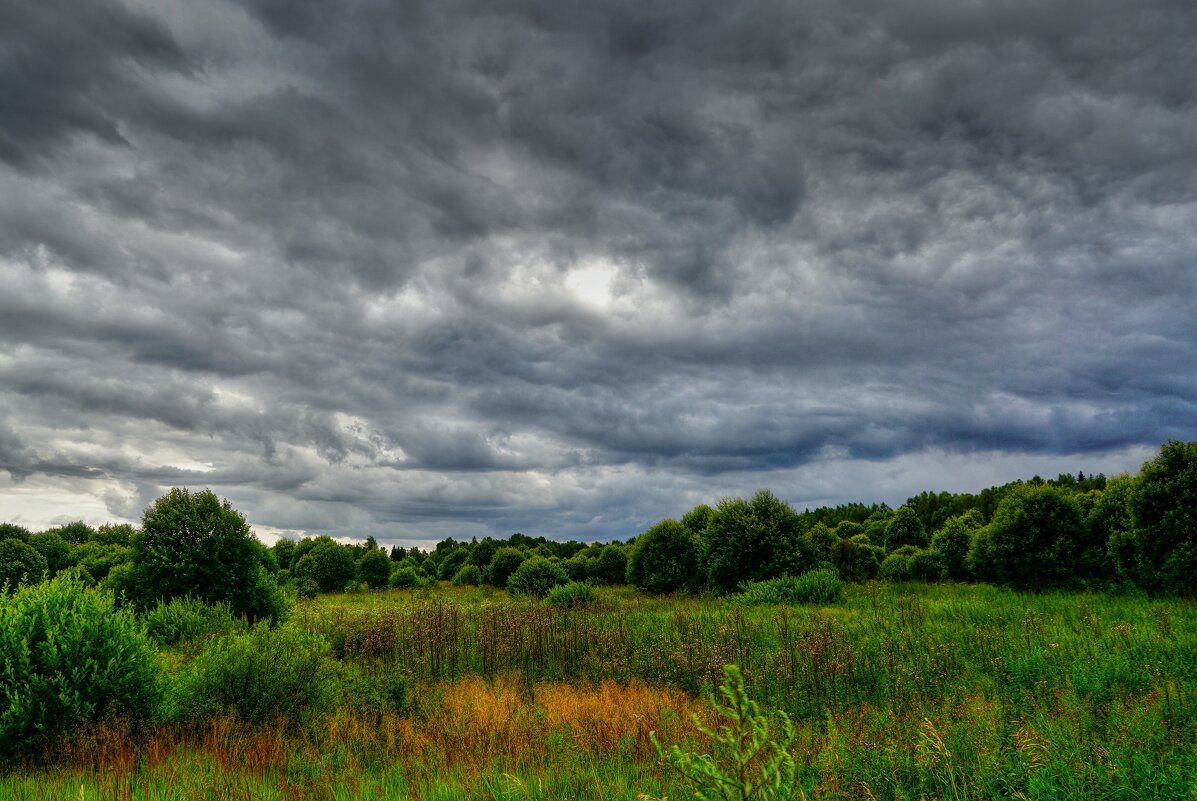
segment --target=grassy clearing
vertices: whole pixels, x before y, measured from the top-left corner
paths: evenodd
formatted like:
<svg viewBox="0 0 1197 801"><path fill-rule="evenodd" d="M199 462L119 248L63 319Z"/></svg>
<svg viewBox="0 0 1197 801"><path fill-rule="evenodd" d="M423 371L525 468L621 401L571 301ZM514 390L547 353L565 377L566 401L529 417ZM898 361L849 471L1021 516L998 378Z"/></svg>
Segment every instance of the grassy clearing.
<svg viewBox="0 0 1197 801"><path fill-rule="evenodd" d="M685 786L658 763L647 733L702 749L689 715L707 709L699 698L719 679L724 663L741 664L751 693L768 708L784 709L796 719L795 759L809 798L1197 799L1197 607L1191 602L1086 594L1027 595L985 586L855 585L833 606L744 606L731 599L646 597L626 590L603 590L596 604L576 610L509 600L504 593L468 588L325 596L299 606L290 624L327 636L337 658L374 680L400 671L411 678L411 708L402 715L344 708L295 730L268 725L252 728L224 718L193 729L160 726L138 733L113 724L72 737L49 765L0 777L0 797L158 799L399 799L635 799L639 793L688 798Z"/></svg>

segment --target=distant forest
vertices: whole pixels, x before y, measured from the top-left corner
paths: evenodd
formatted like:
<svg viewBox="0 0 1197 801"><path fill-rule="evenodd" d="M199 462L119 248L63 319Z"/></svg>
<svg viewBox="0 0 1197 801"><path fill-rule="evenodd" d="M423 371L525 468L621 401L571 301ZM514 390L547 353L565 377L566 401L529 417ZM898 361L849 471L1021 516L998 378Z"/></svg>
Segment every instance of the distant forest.
<svg viewBox="0 0 1197 801"><path fill-rule="evenodd" d="M280 541L268 548L252 537L243 517L209 491L173 490L146 510L141 526L71 524L36 533L14 524L0 524L0 584L10 589L70 572L89 585L100 585L141 606L184 595L230 604L240 614L271 618L292 599L322 593L420 587L443 581L508 589L514 594L544 595L554 587L569 584L629 584L649 593L735 593L754 583L824 571L840 581L981 581L1027 590L1052 588L1131 589L1151 594L1192 596L1197 588L1197 442L1169 441L1136 475L1062 474L1053 479L1034 477L971 493L923 492L896 508L856 503L798 511L766 489L749 498L726 498L660 522L626 542L586 543L515 534L503 539L442 540L431 550L379 547L373 538L348 546L325 536Z"/></svg>

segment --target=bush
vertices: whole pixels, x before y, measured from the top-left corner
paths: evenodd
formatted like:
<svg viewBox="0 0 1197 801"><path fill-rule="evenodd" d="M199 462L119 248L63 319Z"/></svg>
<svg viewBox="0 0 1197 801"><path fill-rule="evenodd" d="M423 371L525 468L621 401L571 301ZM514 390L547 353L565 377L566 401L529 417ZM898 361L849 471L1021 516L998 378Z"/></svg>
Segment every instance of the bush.
<svg viewBox="0 0 1197 801"><path fill-rule="evenodd" d="M327 537L320 537L310 549L291 566L293 576L314 580L322 592L329 593L343 591L348 582L355 580L357 566L353 549L342 545ZM293 558L298 552L298 545Z"/></svg>
<svg viewBox="0 0 1197 801"><path fill-rule="evenodd" d="M161 601L143 617L148 635L160 645L171 646L187 641L245 630L244 622L234 617L231 607L224 601L211 606L199 599L187 596L167 601Z"/></svg>
<svg viewBox="0 0 1197 801"><path fill-rule="evenodd" d="M805 573L800 576L784 576L760 582L748 582L743 586L740 601L752 605L792 603L829 603L838 600L842 596L843 583L832 570L823 568Z"/></svg>
<svg viewBox="0 0 1197 801"><path fill-rule="evenodd" d="M580 555L576 555L561 562L562 567L570 581L577 582L584 582L588 580L590 575L590 564L594 561Z"/></svg>
<svg viewBox="0 0 1197 801"><path fill-rule="evenodd" d="M553 587L547 594L546 599L548 603L565 608L575 608L593 603L597 596L595 589L589 584L572 581L566 584Z"/></svg>
<svg viewBox="0 0 1197 801"><path fill-rule="evenodd" d="M882 562L878 571L878 578L892 582L906 582L912 580L912 576L910 568L910 557L917 549L912 546L905 546L897 551L887 556Z"/></svg>
<svg viewBox="0 0 1197 801"><path fill-rule="evenodd" d="M171 699L171 715L174 719L197 721L231 713L250 723L273 721L296 724L309 715L319 715L330 708L335 692L335 666L327 657L328 643L318 635L287 627L271 628L259 624L246 634L230 635L211 640L189 666L177 677Z"/></svg>
<svg viewBox="0 0 1197 801"><path fill-rule="evenodd" d="M568 583L568 578L560 565L542 557L534 557L523 562L510 577L507 584L507 591L512 595L518 597L528 596L536 598L543 598L556 586Z"/></svg>
<svg viewBox="0 0 1197 801"><path fill-rule="evenodd" d="M628 566L628 557L623 547L613 544L608 544L603 550L599 556L590 566L590 578L600 584L612 585L625 583Z"/></svg>
<svg viewBox="0 0 1197 801"><path fill-rule="evenodd" d="M473 564L466 564L460 568L453 578L452 583L456 586L476 586L482 584L482 573L479 567Z"/></svg>
<svg viewBox="0 0 1197 801"><path fill-rule="evenodd" d="M11 539L16 539L27 543L31 535L30 531L25 527L10 523L0 523L0 540Z"/></svg>
<svg viewBox="0 0 1197 801"><path fill-rule="evenodd" d="M42 584L24 588L0 602L0 698L5 699L0 711L0 753L7 753L70 730L75 724L113 714L137 719L156 713L160 697L158 657L155 648L130 610L116 610L111 593L86 588L76 577L64 575Z"/></svg>
<svg viewBox="0 0 1197 801"><path fill-rule="evenodd" d="M731 498L722 500L709 519L705 533L705 559L711 585L719 592L733 592L744 582L765 580L784 575L796 575L813 566L815 560L808 541L801 537L799 518L790 505L778 499L769 490L761 490L750 500Z"/></svg>
<svg viewBox="0 0 1197 801"><path fill-rule="evenodd" d="M980 579L1021 589L1033 589L1065 583L1075 578L1077 558L1083 547L1087 532L1078 506L1071 494L1050 485L1024 485L1013 488L1004 495L988 525L976 534L969 556L969 564L976 576Z"/></svg>
<svg viewBox="0 0 1197 801"><path fill-rule="evenodd" d="M498 548L486 571L486 578L487 582L497 587L506 587L510 577L516 570L528 557L521 549L506 546Z"/></svg>
<svg viewBox="0 0 1197 801"><path fill-rule="evenodd" d="M627 581L634 586L650 593L666 593L685 588L693 589L701 585L699 544L693 533L678 521L664 519L639 536L635 542L628 562Z"/></svg>
<svg viewBox="0 0 1197 801"><path fill-rule="evenodd" d="M297 598L301 599L310 600L316 598L319 593L319 587L313 579L302 577L296 578L292 577L288 585Z"/></svg>
<svg viewBox="0 0 1197 801"><path fill-rule="evenodd" d="M903 506L896 510L885 525L885 546L888 551L892 552L904 546L925 547L928 543L927 535L924 527L916 512L910 506Z"/></svg>
<svg viewBox="0 0 1197 801"><path fill-rule="evenodd" d="M378 589L386 587L388 582L392 563L386 552L378 549L372 549L363 554L358 563L358 577L372 589Z"/></svg>
<svg viewBox="0 0 1197 801"><path fill-rule="evenodd" d="M936 550L918 549L908 557L907 567L912 580L932 583L942 580L945 576L946 570L943 558Z"/></svg>
<svg viewBox="0 0 1197 801"><path fill-rule="evenodd" d="M397 589L402 588L411 588L420 585L420 580L415 569L411 567L399 567L391 573L388 583L389 587Z"/></svg>
<svg viewBox="0 0 1197 801"><path fill-rule="evenodd" d="M0 592L6 587L10 593L24 583L35 584L41 581L47 569L47 561L38 551L25 542L18 539L0 540Z"/></svg>
<svg viewBox="0 0 1197 801"><path fill-rule="evenodd" d="M881 562L885 555L883 548L869 544L866 535L859 535L858 538L840 540L832 545L829 550L829 559L832 567L837 573L841 580L851 582L863 582L877 577Z"/></svg>
<svg viewBox="0 0 1197 801"><path fill-rule="evenodd" d="M973 510L965 515L951 518L932 536L931 549L938 554L948 577L957 581L966 580L971 577L967 557L976 531L980 526L980 515Z"/></svg>

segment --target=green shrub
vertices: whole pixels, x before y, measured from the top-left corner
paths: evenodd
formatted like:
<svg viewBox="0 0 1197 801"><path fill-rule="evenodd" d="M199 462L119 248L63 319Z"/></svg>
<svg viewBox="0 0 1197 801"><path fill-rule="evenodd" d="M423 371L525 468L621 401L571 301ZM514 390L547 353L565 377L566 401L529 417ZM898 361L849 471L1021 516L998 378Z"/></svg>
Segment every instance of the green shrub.
<svg viewBox="0 0 1197 801"><path fill-rule="evenodd" d="M751 605L794 603L829 603L837 600L842 596L843 583L833 570L823 568L805 573L800 576L784 576L760 582L748 582L743 587L739 598L742 602Z"/></svg>
<svg viewBox="0 0 1197 801"><path fill-rule="evenodd" d="M506 546L497 549L486 571L486 579L488 583L498 587L506 587L510 577L523 562L528 558L525 552L517 548Z"/></svg>
<svg viewBox="0 0 1197 801"><path fill-rule="evenodd" d="M315 598L319 593L319 587L314 580L304 577L291 579L288 586L297 598L309 600Z"/></svg>
<svg viewBox="0 0 1197 801"><path fill-rule="evenodd" d="M967 563L979 579L1020 589L1038 589L1075 580L1077 562L1089 533L1076 500L1070 493L1050 485L1021 485L1011 489L1004 494L989 524L975 535Z"/></svg>
<svg viewBox="0 0 1197 801"><path fill-rule="evenodd" d="M638 588L651 593L667 593L686 588L693 589L702 584L700 573L700 548L697 538L687 527L676 521L667 519L658 523L639 536L631 550L627 571L627 582Z"/></svg>
<svg viewBox="0 0 1197 801"><path fill-rule="evenodd" d="M884 549L878 546L869 545L867 535L859 535L858 538L840 540L829 547L829 557L832 568L835 569L841 580L851 582L861 582L876 578L881 562L884 557Z"/></svg>
<svg viewBox="0 0 1197 801"><path fill-rule="evenodd" d="M1146 462L1127 494L1131 525L1128 531L1119 533L1110 541L1110 549L1119 573L1153 595L1180 595L1191 597L1197 595L1197 442L1181 442L1172 440L1163 445L1157 457Z"/></svg>
<svg viewBox="0 0 1197 801"><path fill-rule="evenodd" d="M10 523L0 523L0 540L9 539L17 539L23 542L28 542L31 535L30 531L25 527Z"/></svg>
<svg viewBox="0 0 1197 801"><path fill-rule="evenodd" d="M308 578L316 582L321 592L330 593L343 591L348 582L355 580L357 566L353 548L338 543L327 537L321 537L316 540L315 544L292 564L291 569L293 576L301 578ZM293 555L293 559L300 553L298 545Z"/></svg>
<svg viewBox="0 0 1197 801"><path fill-rule="evenodd" d="M250 723L274 721L296 724L309 715L318 715L330 709L335 693L335 664L327 657L328 643L318 635L287 627L271 628L259 624L245 634L227 635L210 641L190 665L178 675L171 693L171 716L180 720L199 721L231 713Z"/></svg>
<svg viewBox="0 0 1197 801"><path fill-rule="evenodd" d="M380 589L387 586L392 562L385 551L378 549L373 549L366 552L358 561L358 577L372 589Z"/></svg>
<svg viewBox="0 0 1197 801"><path fill-rule="evenodd" d="M460 568L453 578L452 583L456 586L476 586L482 584L482 573L479 567L473 564L466 564Z"/></svg>
<svg viewBox="0 0 1197 801"><path fill-rule="evenodd" d="M411 567L399 567L390 574L388 585L392 588L411 588L420 585L420 579L415 569Z"/></svg>
<svg viewBox="0 0 1197 801"><path fill-rule="evenodd" d="M411 683L408 677L401 672L389 671L380 676L367 673L360 666L352 664L341 664L336 682L339 698L337 707L354 709L360 712L384 712L405 713L411 709Z"/></svg>
<svg viewBox="0 0 1197 801"><path fill-rule="evenodd" d="M761 490L750 500L732 498L722 499L708 521L704 535L706 569L711 585L718 592L734 592L744 582L765 580L784 575L796 575L813 566L816 560L808 540L802 538L800 518L789 504L780 500L767 490Z"/></svg>
<svg viewBox="0 0 1197 801"><path fill-rule="evenodd" d="M0 592L6 586L10 592L23 584L35 584L43 579L47 569L47 562L44 556L27 543L17 539L0 540Z"/></svg>
<svg viewBox="0 0 1197 801"><path fill-rule="evenodd" d="M566 608L575 608L593 603L597 596L595 589L589 584L572 581L568 583L553 587L547 594L546 599L548 603Z"/></svg>
<svg viewBox="0 0 1197 801"><path fill-rule="evenodd" d="M588 580L590 575L590 563L594 561L580 555L576 555L561 562L562 567L570 581L579 582L584 582Z"/></svg>
<svg viewBox="0 0 1197 801"><path fill-rule="evenodd" d="M137 719L155 714L160 698L158 657L155 648L130 610L116 610L111 593L87 588L74 576L64 575L45 583L24 588L0 601L0 694L0 753L12 754L14 750L69 731L75 724L113 714Z"/></svg>
<svg viewBox="0 0 1197 801"><path fill-rule="evenodd" d="M608 544L590 567L590 578L597 583L609 585L621 584L625 583L628 567L628 557L623 547L613 544Z"/></svg>
<svg viewBox="0 0 1197 801"><path fill-rule="evenodd" d="M568 578L560 565L542 557L534 557L523 562L510 577L507 584L507 589L510 594L517 597L529 596L536 598L543 598L556 586L568 583Z"/></svg>
<svg viewBox="0 0 1197 801"><path fill-rule="evenodd" d="M951 518L932 536L931 549L939 555L948 577L957 581L965 580L971 577L967 559L976 531L980 526L980 515L973 510L964 515Z"/></svg>
<svg viewBox="0 0 1197 801"><path fill-rule="evenodd" d="M161 602L143 616L147 634L160 645L171 646L187 641L244 630L244 622L234 617L231 607L225 602L210 605L189 596Z"/></svg>
<svg viewBox="0 0 1197 801"><path fill-rule="evenodd" d="M907 567L911 579L916 581L933 582L942 580L946 574L944 560L938 551L925 549L918 549L908 557Z"/></svg>
<svg viewBox="0 0 1197 801"><path fill-rule="evenodd" d="M925 547L928 543L927 535L924 527L916 512L910 506L902 506L894 512L887 522L885 528L885 546L888 551L892 552L904 546Z"/></svg>
<svg viewBox="0 0 1197 801"><path fill-rule="evenodd" d="M897 551L887 556L881 564L878 573L878 578L892 582L904 582L912 580L912 576L910 568L910 557L917 549L912 546L905 546Z"/></svg>

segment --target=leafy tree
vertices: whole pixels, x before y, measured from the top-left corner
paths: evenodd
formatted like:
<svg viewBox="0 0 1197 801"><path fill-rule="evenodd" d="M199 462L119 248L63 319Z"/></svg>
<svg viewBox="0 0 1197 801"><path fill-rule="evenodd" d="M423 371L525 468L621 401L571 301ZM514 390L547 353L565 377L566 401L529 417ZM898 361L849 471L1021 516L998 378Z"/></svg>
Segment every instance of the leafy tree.
<svg viewBox="0 0 1197 801"><path fill-rule="evenodd" d="M468 560L470 555L470 551L468 547L463 546L455 549L444 554L438 566L437 574L439 579L446 580L451 580L461 568Z"/></svg>
<svg viewBox="0 0 1197 801"><path fill-rule="evenodd" d="M294 553L296 545L295 541L287 538L279 538L271 548L275 559L280 569L290 569L292 565L292 557Z"/></svg>
<svg viewBox="0 0 1197 801"><path fill-rule="evenodd" d="M692 533L697 541L701 541L708 525L715 512L713 508L706 504L700 504L682 516L680 521L681 525Z"/></svg>
<svg viewBox="0 0 1197 801"><path fill-rule="evenodd" d="M590 567L594 561L581 555L576 555L561 562L562 567L572 582L587 582L590 576Z"/></svg>
<svg viewBox="0 0 1197 801"><path fill-rule="evenodd" d="M0 523L0 541L8 539L16 539L27 543L31 535L29 530L25 527L10 523Z"/></svg>
<svg viewBox="0 0 1197 801"><path fill-rule="evenodd" d="M297 578L307 578L313 580L323 593L337 592L343 590L347 583L354 579L357 567L353 548L344 546L323 535L292 568L293 575Z"/></svg>
<svg viewBox="0 0 1197 801"><path fill-rule="evenodd" d="M910 545L920 549L928 544L926 531L916 512L910 506L903 506L896 510L886 524L885 531L885 546L887 550L892 552L904 546Z"/></svg>
<svg viewBox="0 0 1197 801"><path fill-rule="evenodd" d="M392 564L386 552L379 549L375 549L366 552L358 562L358 577L372 589L385 588L388 584Z"/></svg>
<svg viewBox="0 0 1197 801"><path fill-rule="evenodd" d="M420 580L415 568L408 566L398 566L391 573L387 584L392 588L409 588L418 586Z"/></svg>
<svg viewBox="0 0 1197 801"><path fill-rule="evenodd" d="M473 546L469 554L469 563L478 566L481 570L485 570L492 560L494 555L500 546L499 542L490 537L487 537Z"/></svg>
<svg viewBox="0 0 1197 801"><path fill-rule="evenodd" d="M98 527L88 538L87 542L94 542L104 545L117 545L126 547L130 545L133 537L136 533L136 529L131 524L105 524Z"/></svg>
<svg viewBox="0 0 1197 801"><path fill-rule="evenodd" d="M907 565L911 579L918 581L933 582L942 580L946 573L946 568L943 560L939 552L931 549L918 549L909 556Z"/></svg>
<svg viewBox="0 0 1197 801"><path fill-rule="evenodd" d="M956 581L964 581L971 577L967 559L969 550L976 532L981 526L981 516L975 509L963 515L951 518L932 537L931 550L938 554L947 576Z"/></svg>
<svg viewBox="0 0 1197 801"><path fill-rule="evenodd" d="M390 560L394 562L402 562L407 555L406 549L396 545L391 548L389 555Z"/></svg>
<svg viewBox="0 0 1197 801"><path fill-rule="evenodd" d="M605 548L592 566L590 572L592 580L597 583L610 585L621 584L626 581L628 558L625 550L622 546L611 544Z"/></svg>
<svg viewBox="0 0 1197 801"><path fill-rule="evenodd" d="M667 519L658 523L639 536L631 550L626 576L627 582L643 590L653 593L665 593L685 589L693 589L701 583L699 567L700 554L698 541L693 531L677 521Z"/></svg>
<svg viewBox="0 0 1197 801"><path fill-rule="evenodd" d="M70 544L79 544L87 541L95 536L96 531L82 521L76 521L47 530L49 532L57 534Z"/></svg>
<svg viewBox="0 0 1197 801"><path fill-rule="evenodd" d="M977 532L969 556L970 565L977 578L1022 589L1032 589L1062 584L1074 578L1078 554L1085 537L1085 527L1075 498L1065 490L1040 482L1019 487L1005 494L989 525Z"/></svg>
<svg viewBox="0 0 1197 801"><path fill-rule="evenodd" d="M273 592L261 562L260 545L253 537L243 516L209 490L194 493L184 488L174 488L147 508L143 514L142 529L133 539L131 546L132 571L130 592L135 603L144 609L158 601L189 595L209 603L227 602L236 614L254 615L271 601L260 594Z"/></svg>
<svg viewBox="0 0 1197 801"><path fill-rule="evenodd" d="M529 596L540 599L545 597L554 587L567 584L569 580L560 565L543 557L533 557L521 563L508 580L507 589L510 594L517 597Z"/></svg>
<svg viewBox="0 0 1197 801"><path fill-rule="evenodd" d="M829 548L829 562L842 581L861 582L876 578L885 554L881 547L872 545L867 542L867 536L860 535L859 539L840 539Z"/></svg>
<svg viewBox="0 0 1197 801"><path fill-rule="evenodd" d="M130 562L132 552L130 548L118 545L105 545L93 540L71 548L71 561L86 570L89 575L97 581L103 581L114 567Z"/></svg>
<svg viewBox="0 0 1197 801"><path fill-rule="evenodd" d="M47 562L44 556L27 543L17 539L0 540L0 590L13 591L22 584L35 584L41 581L47 569Z"/></svg>
<svg viewBox="0 0 1197 801"><path fill-rule="evenodd" d="M452 579L452 583L456 586L476 586L482 584L482 573L478 566L473 564L464 564Z"/></svg>
<svg viewBox="0 0 1197 801"><path fill-rule="evenodd" d="M45 558L49 575L53 576L70 565L72 561L71 556L71 547L58 535L51 532L44 532L30 536L28 544L37 551Z"/></svg>
<svg viewBox="0 0 1197 801"><path fill-rule="evenodd" d="M1197 443L1172 440L1165 444L1157 456L1145 463L1129 492L1130 530L1114 536L1110 549L1120 574L1130 579L1147 592L1159 595L1197 596Z"/></svg>
<svg viewBox="0 0 1197 801"><path fill-rule="evenodd" d="M787 574L798 575L813 566L814 560L808 546L804 547L797 515L789 504L777 499L769 490L761 490L750 500L731 498L720 501L707 526L705 534L706 562L710 583L717 590L724 593L734 592L743 582L768 579Z"/></svg>
<svg viewBox="0 0 1197 801"><path fill-rule="evenodd" d="M510 577L515 571L527 558L526 553L517 548L507 546L498 548L486 571L486 579L488 583L498 587L506 587Z"/></svg>

